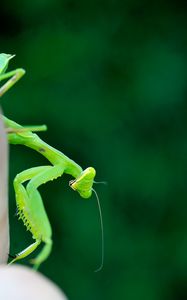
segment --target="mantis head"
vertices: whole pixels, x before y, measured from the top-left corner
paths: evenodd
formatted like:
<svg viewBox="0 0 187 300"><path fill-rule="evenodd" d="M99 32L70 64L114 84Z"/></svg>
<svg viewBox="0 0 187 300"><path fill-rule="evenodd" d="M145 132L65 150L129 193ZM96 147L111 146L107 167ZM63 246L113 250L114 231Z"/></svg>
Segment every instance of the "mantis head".
<svg viewBox="0 0 187 300"><path fill-rule="evenodd" d="M95 194L98 206L100 219L101 233L101 263L99 267L95 272L97 272L101 270L103 266L104 256L104 233L103 226L102 213L99 198L96 192L93 188L93 183L97 183L94 180L96 173L95 169L93 167L89 167L83 171L75 180L71 180L69 183L70 187L74 190L78 192L82 198L88 198L92 196L92 190Z"/></svg>
<svg viewBox="0 0 187 300"><path fill-rule="evenodd" d="M94 168L93 167L89 167L83 171L75 180L71 180L69 183L70 187L74 190L78 192L82 198L87 198L91 197L93 189L92 188L94 182L94 178L96 174L96 172Z"/></svg>

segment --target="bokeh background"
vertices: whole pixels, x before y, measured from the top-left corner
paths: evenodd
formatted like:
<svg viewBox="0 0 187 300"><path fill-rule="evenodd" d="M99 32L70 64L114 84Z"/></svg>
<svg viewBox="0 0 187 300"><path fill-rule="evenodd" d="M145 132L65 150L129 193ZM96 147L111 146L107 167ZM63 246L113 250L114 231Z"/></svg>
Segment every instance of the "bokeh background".
<svg viewBox="0 0 187 300"><path fill-rule="evenodd" d="M83 167L93 166L97 169L97 181L105 180L109 184L95 186L101 201L105 234L105 257L103 271L94 273L100 262L100 250L101 246L98 209L94 196L89 200L82 199L68 187L69 175L47 184L40 189L53 230L54 247L51 256L41 267L41 271L59 285L71 300L118 299L133 300L137 299L152 300L160 300L164 299L177 300L187 299L187 90L187 1L178 0L153 2L144 0L110 0L106 1L44 0L35 1L7 0L0 7L0 38L1 52L16 54L15 59L11 61L10 69L23 66L27 72L26 76L11 90L2 99L3 112L10 118L22 124L48 124L48 131L40 134L43 139L73 159ZM32 242L31 236L15 216L15 199L11 181L17 173L27 168L47 164L46 160L38 154L21 146L10 146L10 196L11 253L16 253Z"/></svg>

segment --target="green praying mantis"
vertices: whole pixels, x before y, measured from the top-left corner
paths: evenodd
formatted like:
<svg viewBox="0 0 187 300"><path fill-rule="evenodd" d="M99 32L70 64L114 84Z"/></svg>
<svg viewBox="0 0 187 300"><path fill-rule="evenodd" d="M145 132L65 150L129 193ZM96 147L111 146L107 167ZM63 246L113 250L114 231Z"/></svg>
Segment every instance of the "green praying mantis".
<svg viewBox="0 0 187 300"><path fill-rule="evenodd" d="M25 249L14 256L10 264L26 257L30 254L43 242L44 246L36 258L31 260L34 268L37 269L48 257L52 248L52 229L45 210L41 196L38 190L39 186L51 180L53 180L61 176L65 173L71 175L74 179L69 182L69 185L73 190L78 192L82 198L90 198L94 190L95 193L99 209L102 240L102 259L100 267L96 271L100 270L103 265L104 242L103 241L103 224L100 203L97 194L93 188L94 180L96 173L95 169L91 166L84 170L75 162L59 151L44 142L34 131L46 130L46 126L34 126L24 127L9 119L3 116L4 123L7 134L7 138L9 143L14 145L19 144L31 148L44 156L49 161L50 165L35 167L25 170L17 175L14 180L14 185L17 208L17 215L23 222L27 229L31 232L32 236L35 241ZM8 79L0 89L0 97L4 95L25 73L25 70L20 68L9 72L6 72L9 62L15 55L11 55L2 53L0 56L0 81ZM26 186L23 184L27 182Z"/></svg>

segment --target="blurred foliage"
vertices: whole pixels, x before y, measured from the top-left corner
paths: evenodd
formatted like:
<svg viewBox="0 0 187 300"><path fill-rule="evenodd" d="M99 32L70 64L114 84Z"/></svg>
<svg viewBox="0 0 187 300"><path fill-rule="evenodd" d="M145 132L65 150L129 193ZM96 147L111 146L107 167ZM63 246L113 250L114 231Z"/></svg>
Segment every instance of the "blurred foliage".
<svg viewBox="0 0 187 300"><path fill-rule="evenodd" d="M102 204L105 232L105 260L103 270L99 273L93 273L100 260L100 236L97 206L94 197L88 201L83 199L68 188L68 176L62 178L47 184L40 189L53 229L54 248L50 258L42 265L41 271L62 287L70 300L114 299L175 300L187 298L187 145L187 8L186 1L178 0L153 2L133 0L85 1L64 0L14 1L6 0L6 4L1 3L0 18L0 26L1 52L18 54L11 64L11 68L24 67L27 72L26 76L10 91L3 98L4 113L10 118L22 124L48 124L48 132L40 134L43 139L60 150L73 159L83 167L94 166L97 171L97 180L108 180L108 186L96 186ZM15 205L12 181L16 174L26 168L46 164L45 159L32 151L19 146L11 146L10 157L10 209L11 231L11 253L18 252L31 242L30 234L25 232L23 225L14 218Z"/></svg>

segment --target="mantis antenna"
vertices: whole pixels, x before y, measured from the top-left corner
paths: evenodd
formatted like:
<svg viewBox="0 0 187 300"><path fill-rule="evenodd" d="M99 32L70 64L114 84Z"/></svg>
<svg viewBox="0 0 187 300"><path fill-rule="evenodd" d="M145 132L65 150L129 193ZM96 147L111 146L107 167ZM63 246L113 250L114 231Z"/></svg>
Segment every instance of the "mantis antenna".
<svg viewBox="0 0 187 300"><path fill-rule="evenodd" d="M106 181L93 181L94 184L102 184L107 185L109 183Z"/></svg>
<svg viewBox="0 0 187 300"><path fill-rule="evenodd" d="M99 268L98 268L94 271L97 272L101 271L102 267L103 269L104 257L104 232L103 223L102 212L99 198L97 193L95 189L92 188L92 190L95 194L98 206L100 220L101 236L101 262Z"/></svg>

